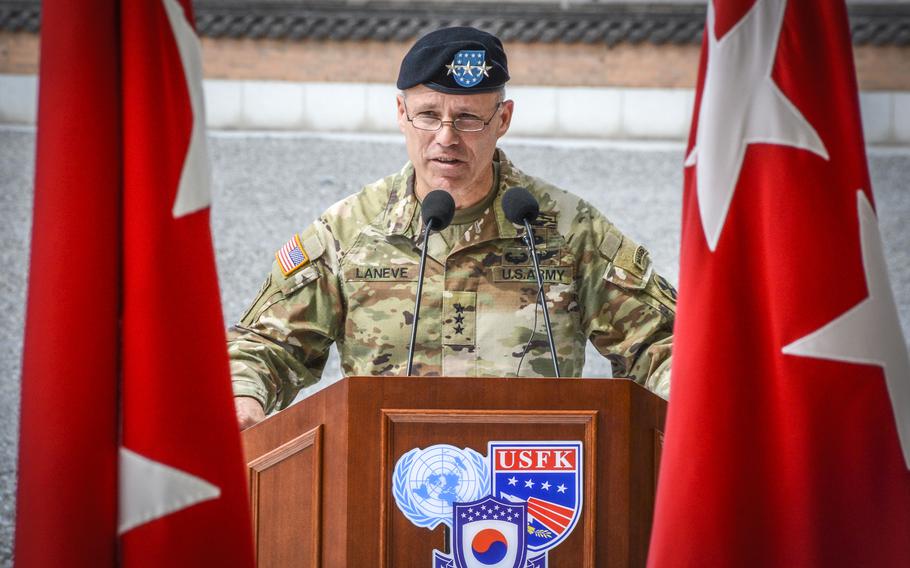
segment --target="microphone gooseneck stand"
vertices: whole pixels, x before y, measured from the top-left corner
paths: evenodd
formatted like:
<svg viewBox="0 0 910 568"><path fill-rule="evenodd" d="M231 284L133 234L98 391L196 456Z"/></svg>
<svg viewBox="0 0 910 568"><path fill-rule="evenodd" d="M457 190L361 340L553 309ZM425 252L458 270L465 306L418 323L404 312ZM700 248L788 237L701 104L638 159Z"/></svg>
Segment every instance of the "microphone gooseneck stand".
<svg viewBox="0 0 910 568"><path fill-rule="evenodd" d="M545 325L547 330L547 336L556 378L561 377L556 350L552 334L546 298L544 291L538 258L537 256L533 233L532 229L527 218L523 218L523 222L526 232L525 239L528 246L534 267L534 272L538 287L538 293L537 300L542 307Z"/></svg>
<svg viewBox="0 0 910 568"><path fill-rule="evenodd" d="M423 242L423 247L420 258L415 306L411 330L406 371L406 376L412 376L413 358L413 351L415 343L423 284L426 258L428 247L428 239L432 228L435 223L436 219L430 218L426 223L424 231Z"/></svg>
<svg viewBox="0 0 910 568"><path fill-rule="evenodd" d="M528 247L533 263L534 272L538 288L536 302L542 305L548 342L556 378L561 377L557 356L540 269L539 261L537 256L533 232L530 222L535 220L540 212L539 203L529 190L523 187L512 187L503 194L502 205L503 211L509 221L525 228L525 243ZM526 354L537 329L533 329L525 349ZM535 328L536 326L536 308L535 310ZM520 370L521 360L518 365Z"/></svg>
<svg viewBox="0 0 910 568"><path fill-rule="evenodd" d="M429 237L432 230L440 231L446 229L453 219L455 208L455 202L451 195L443 190L438 189L429 192L425 197L421 205L421 216L424 224L423 247L420 258L418 280L413 318L411 329L411 336L409 344L406 371L406 376L412 376L413 364L413 359L422 293Z"/></svg>

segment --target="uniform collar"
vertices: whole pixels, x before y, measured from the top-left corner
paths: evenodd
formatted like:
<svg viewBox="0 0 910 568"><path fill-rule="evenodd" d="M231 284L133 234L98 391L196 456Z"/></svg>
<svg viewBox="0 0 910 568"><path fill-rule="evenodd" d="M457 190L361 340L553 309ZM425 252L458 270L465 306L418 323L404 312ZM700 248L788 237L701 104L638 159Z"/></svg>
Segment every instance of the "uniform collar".
<svg viewBox="0 0 910 568"><path fill-rule="evenodd" d="M395 175L391 183L389 201L386 210L386 234L391 235L396 235L408 237L414 237L413 219L418 210L418 203L414 190L414 167L409 161L396 176Z"/></svg>
<svg viewBox="0 0 910 568"><path fill-rule="evenodd" d="M493 158L500 164L498 193L493 205L493 212L495 216L500 239L501 238L515 238L519 236L518 227L507 219L502 207L502 202L503 196L509 188L518 186L527 185L526 176L514 167L502 150L497 148Z"/></svg>

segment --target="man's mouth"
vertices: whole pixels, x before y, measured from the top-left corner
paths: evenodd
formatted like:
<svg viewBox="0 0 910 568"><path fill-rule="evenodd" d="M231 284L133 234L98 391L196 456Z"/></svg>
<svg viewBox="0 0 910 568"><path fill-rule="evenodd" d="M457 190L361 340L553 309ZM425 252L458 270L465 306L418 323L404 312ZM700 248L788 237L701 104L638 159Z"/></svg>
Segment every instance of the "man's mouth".
<svg viewBox="0 0 910 568"><path fill-rule="evenodd" d="M431 158L430 162L431 161L439 164L446 165L455 165L460 164L464 162L455 158L447 157L435 157L437 158Z"/></svg>

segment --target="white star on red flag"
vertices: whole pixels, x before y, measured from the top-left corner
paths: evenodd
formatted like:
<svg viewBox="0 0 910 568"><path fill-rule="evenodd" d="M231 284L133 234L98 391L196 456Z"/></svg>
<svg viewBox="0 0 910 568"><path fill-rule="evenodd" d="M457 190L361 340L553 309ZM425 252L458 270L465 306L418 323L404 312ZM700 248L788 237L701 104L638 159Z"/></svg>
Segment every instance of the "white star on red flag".
<svg viewBox="0 0 910 568"><path fill-rule="evenodd" d="M186 20L184 9L174 0L162 0L172 29L179 52L193 116L193 124L188 147L172 211L175 218L192 213L209 206L211 202L211 168L208 155L202 82L196 79L203 76L202 70L201 47L198 37L190 23Z"/></svg>
<svg viewBox="0 0 910 568"><path fill-rule="evenodd" d="M876 214L864 192L857 190L857 207L864 272L869 296L849 310L815 331L783 347L781 351L785 354L864 364L873 364L882 367L906 464L910 470L910 362L889 281Z"/></svg>
<svg viewBox="0 0 910 568"><path fill-rule="evenodd" d="M119 462L119 506L118 533L122 534L136 527L208 500L217 498L222 494L218 487L196 476L147 458L126 448L121 448Z"/></svg>
<svg viewBox="0 0 910 568"><path fill-rule="evenodd" d="M758 0L741 20L721 38L714 37L715 10L712 2L708 2L707 28L708 42L707 68L699 111L695 146L686 159L685 166L696 165L698 203L703 227L710 250L715 251L732 201L747 147L751 144L763 143L797 147L813 152L827 160L828 154L816 131L773 81L771 74L777 51L777 45L786 5L785 0Z"/></svg>

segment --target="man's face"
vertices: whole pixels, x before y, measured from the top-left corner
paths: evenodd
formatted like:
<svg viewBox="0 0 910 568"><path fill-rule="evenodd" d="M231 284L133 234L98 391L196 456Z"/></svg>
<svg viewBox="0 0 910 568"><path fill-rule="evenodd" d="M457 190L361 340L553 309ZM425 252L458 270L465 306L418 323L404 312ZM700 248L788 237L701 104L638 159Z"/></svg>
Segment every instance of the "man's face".
<svg viewBox="0 0 910 568"><path fill-rule="evenodd" d="M492 182L492 160L498 139L505 134L509 127L513 105L512 101L506 101L499 107L500 94L496 92L467 95L444 94L420 85L405 91L405 97L399 96L397 100L399 127L405 136L408 155L415 169L415 190L421 197L433 189L442 189L450 191L459 209L480 202L490 189ZM448 122L460 118L478 118L484 121L493 118L487 126L480 132L462 132L455 130L451 123L445 123L435 132L416 129L408 120L408 115L413 119L418 116L431 116Z"/></svg>

